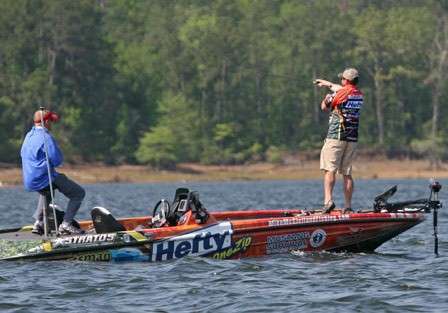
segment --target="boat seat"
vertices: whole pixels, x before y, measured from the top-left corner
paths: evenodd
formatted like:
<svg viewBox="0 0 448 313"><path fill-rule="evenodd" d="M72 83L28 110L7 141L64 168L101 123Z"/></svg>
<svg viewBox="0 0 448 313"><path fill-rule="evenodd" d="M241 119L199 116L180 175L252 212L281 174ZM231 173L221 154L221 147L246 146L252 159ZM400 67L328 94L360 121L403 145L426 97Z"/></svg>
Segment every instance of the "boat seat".
<svg viewBox="0 0 448 313"><path fill-rule="evenodd" d="M94 207L91 212L91 215L94 227L97 234L117 232L126 230L124 226L117 221L108 210L102 207Z"/></svg>

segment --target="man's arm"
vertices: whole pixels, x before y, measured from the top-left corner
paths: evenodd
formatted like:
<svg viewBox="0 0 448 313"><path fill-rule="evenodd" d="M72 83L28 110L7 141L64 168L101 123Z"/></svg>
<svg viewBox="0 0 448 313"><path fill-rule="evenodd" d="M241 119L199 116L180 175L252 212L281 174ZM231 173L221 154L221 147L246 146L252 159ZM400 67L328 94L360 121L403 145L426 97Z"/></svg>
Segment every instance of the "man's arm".
<svg viewBox="0 0 448 313"><path fill-rule="evenodd" d="M336 92L340 90L342 87L341 85L333 83L329 81L321 79L317 79L313 81L317 86L321 87L325 87L329 88L332 92Z"/></svg>
<svg viewBox="0 0 448 313"><path fill-rule="evenodd" d="M321 103L321 110L324 111L328 111L330 108L333 101L333 95L329 94L327 94L323 99Z"/></svg>
<svg viewBox="0 0 448 313"><path fill-rule="evenodd" d="M53 137L50 135L48 135L47 140L48 157L50 161L50 163L53 167L57 167L61 165L63 161L63 156L61 151Z"/></svg>

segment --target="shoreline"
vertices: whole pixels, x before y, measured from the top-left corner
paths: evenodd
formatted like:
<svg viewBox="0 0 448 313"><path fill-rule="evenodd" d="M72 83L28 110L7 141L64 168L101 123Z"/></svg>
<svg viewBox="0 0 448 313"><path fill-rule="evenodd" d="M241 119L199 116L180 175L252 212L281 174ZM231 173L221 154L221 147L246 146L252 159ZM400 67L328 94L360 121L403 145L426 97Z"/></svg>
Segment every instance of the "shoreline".
<svg viewBox="0 0 448 313"><path fill-rule="evenodd" d="M245 165L204 165L192 163L179 164L176 170L171 171L165 170L155 170L145 166L133 165L106 166L101 164L79 165L71 165L60 167L58 171L67 175L81 184L106 183L142 183L188 181L214 181L287 180L322 179L322 174L317 160L309 161L296 161L280 165L265 163L260 163ZM433 177L439 179L448 178L448 167L443 164L441 169L433 170L429 168L429 162L425 160L368 160L356 159L353 168L353 178L358 179L426 179ZM0 169L0 187L16 186L22 184L22 176L21 169L16 167L5 167Z"/></svg>

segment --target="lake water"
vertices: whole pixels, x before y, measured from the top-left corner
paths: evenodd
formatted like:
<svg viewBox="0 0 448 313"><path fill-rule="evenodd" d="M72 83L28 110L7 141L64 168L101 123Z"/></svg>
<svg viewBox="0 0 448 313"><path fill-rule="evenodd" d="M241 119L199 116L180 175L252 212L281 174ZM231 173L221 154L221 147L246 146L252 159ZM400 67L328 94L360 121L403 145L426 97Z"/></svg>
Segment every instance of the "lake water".
<svg viewBox="0 0 448 313"><path fill-rule="evenodd" d="M383 245L374 254L341 254L321 253L315 254L293 253L271 257L221 261L207 258L187 258L158 264L138 263L90 263L61 261L53 262L0 262L0 312L112 312L346 312L448 312L448 211L443 207L439 216L439 258L433 256L432 214L426 221ZM201 201L210 211L225 210L269 209L304 207L317 207L322 201L321 181L303 181L211 182L197 183L117 184L86 185L87 197L76 219L87 219L93 205L108 207L116 217L148 214L150 208L162 197L171 201L176 187L186 187L199 191ZM358 180L353 204L355 208L371 206L373 197L388 187L398 183L399 190L393 200L428 197L429 191L427 180ZM18 188L0 188L0 228L33 223L31 216L37 202L37 195ZM335 190L337 204L343 205L341 187L339 183ZM441 201L446 200L447 181L442 181ZM56 202L64 207L66 201L59 195Z"/></svg>

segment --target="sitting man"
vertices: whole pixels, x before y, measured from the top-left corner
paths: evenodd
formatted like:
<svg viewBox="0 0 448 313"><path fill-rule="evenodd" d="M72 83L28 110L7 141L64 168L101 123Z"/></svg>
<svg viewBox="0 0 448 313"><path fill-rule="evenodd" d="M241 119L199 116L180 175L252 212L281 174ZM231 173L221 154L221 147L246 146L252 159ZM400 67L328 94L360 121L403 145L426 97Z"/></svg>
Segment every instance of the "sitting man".
<svg viewBox="0 0 448 313"><path fill-rule="evenodd" d="M59 226L59 232L62 234L77 234L82 231L72 225L73 220L85 196L85 192L83 188L63 174L56 172L55 168L61 165L63 161L63 156L55 140L48 130L51 128L51 123L59 120L59 116L55 113L47 110L39 110L34 113L34 125L31 130L27 133L22 145L21 151L23 178L24 187L28 191L37 191L40 195L38 206L34 216L36 220L33 227L33 233L44 234L43 210L46 209L51 201L50 182L48 168L49 166L53 189L57 189L69 199L63 222Z"/></svg>

